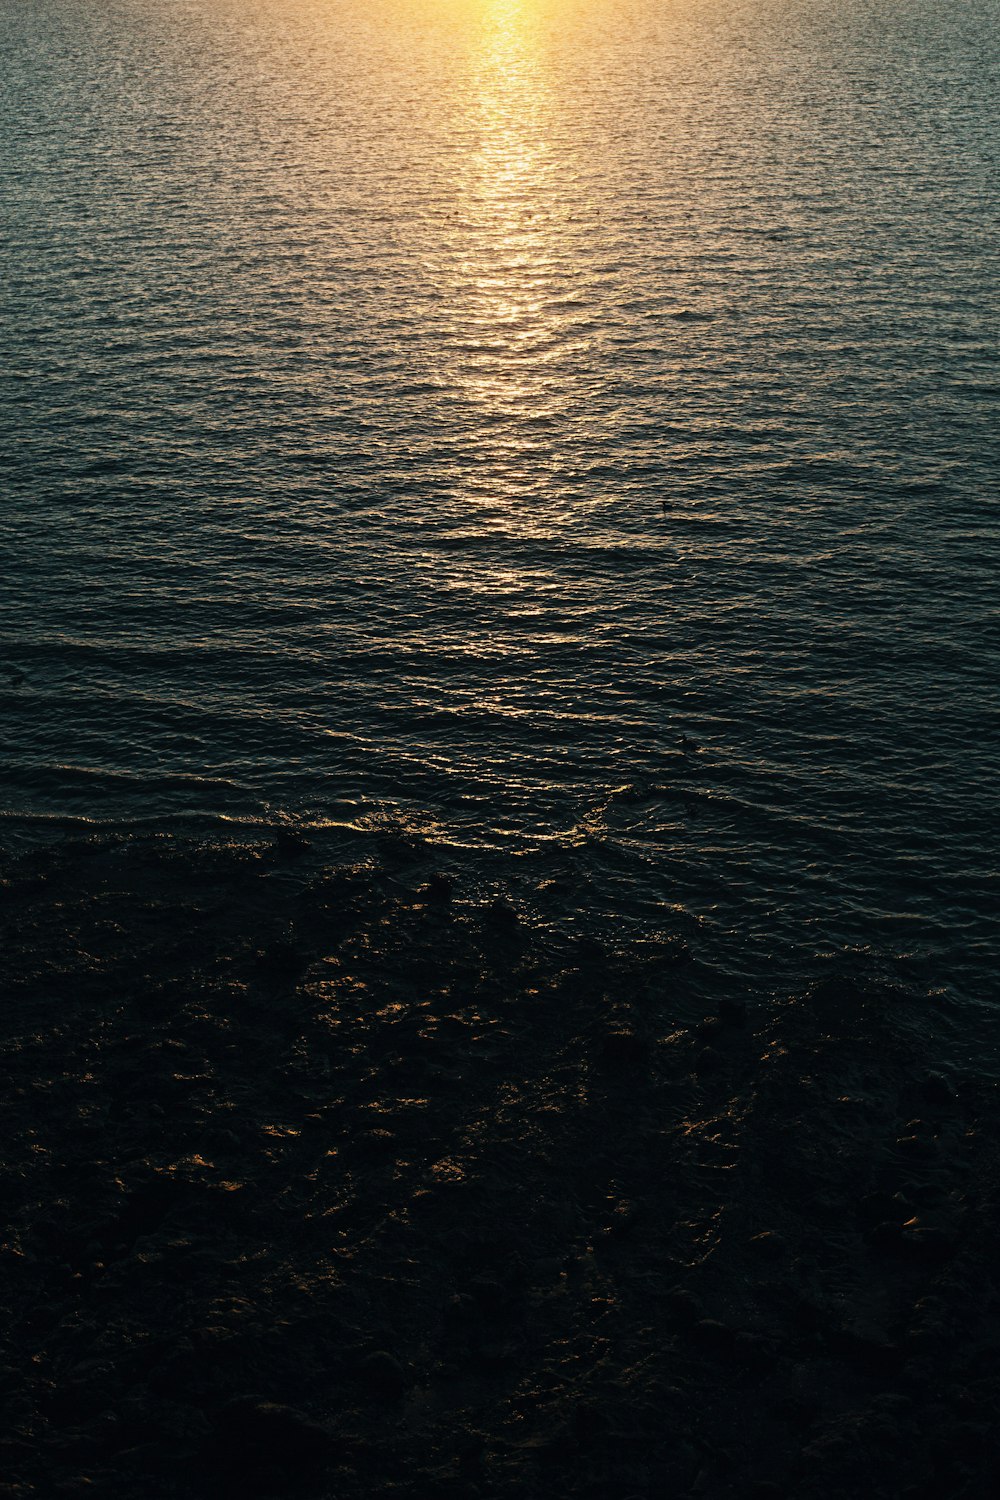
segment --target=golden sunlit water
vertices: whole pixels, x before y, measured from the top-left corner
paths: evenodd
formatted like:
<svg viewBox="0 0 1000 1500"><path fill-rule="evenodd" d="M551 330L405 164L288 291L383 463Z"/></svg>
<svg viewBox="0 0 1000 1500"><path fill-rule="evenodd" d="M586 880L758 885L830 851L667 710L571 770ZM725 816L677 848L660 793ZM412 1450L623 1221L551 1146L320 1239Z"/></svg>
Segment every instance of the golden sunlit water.
<svg viewBox="0 0 1000 1500"><path fill-rule="evenodd" d="M834 954L981 997L995 880L989 828L995 809L993 574L996 464L996 10L967 4L654 3L650 0L279 0L55 5L1 6L5 285L3 305L7 588L2 601L6 806L12 838L75 824L277 823L418 842L514 891L554 879L552 922L657 930L686 923L703 985L734 974L766 986Z"/></svg>

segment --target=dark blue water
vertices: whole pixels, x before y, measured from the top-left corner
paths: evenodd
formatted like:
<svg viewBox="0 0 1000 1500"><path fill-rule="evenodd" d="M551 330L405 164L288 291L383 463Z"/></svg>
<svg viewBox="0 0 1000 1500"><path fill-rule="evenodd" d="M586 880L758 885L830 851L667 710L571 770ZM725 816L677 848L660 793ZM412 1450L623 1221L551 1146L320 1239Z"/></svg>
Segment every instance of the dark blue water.
<svg viewBox="0 0 1000 1500"><path fill-rule="evenodd" d="M631 932L687 931L703 983L794 984L830 954L975 1003L990 1003L997 955L997 565L1000 12L996 3L662 4L652 0L266 0L251 7L226 0L0 0L2 591L0 622L4 838L14 843L77 825L212 827L295 821L323 838L424 840L432 859L524 895L553 878L552 920Z"/></svg>

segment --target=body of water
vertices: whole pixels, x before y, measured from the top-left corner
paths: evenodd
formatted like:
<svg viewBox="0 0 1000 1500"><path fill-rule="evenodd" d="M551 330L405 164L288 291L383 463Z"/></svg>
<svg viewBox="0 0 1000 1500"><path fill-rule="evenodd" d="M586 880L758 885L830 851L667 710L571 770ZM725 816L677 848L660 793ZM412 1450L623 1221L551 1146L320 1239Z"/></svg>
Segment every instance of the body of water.
<svg viewBox="0 0 1000 1500"><path fill-rule="evenodd" d="M2 586L0 621L4 837L15 844L53 828L299 824L317 836L423 839L432 859L523 895L544 885L554 920L610 930L687 932L703 983L775 988L809 977L825 954L986 1005L996 962L997 690L998 270L1000 266L1000 11L995 3L591 0L30 0L0 0Z"/></svg>

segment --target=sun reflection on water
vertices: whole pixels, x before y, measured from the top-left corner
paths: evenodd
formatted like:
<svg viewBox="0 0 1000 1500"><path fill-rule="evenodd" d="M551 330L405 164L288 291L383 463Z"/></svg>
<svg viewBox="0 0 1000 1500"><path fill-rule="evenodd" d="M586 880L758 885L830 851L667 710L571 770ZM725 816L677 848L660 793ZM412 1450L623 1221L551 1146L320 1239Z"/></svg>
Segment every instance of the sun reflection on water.
<svg viewBox="0 0 1000 1500"><path fill-rule="evenodd" d="M580 201L567 122L551 77L542 11L534 0L500 0L483 8L469 46L463 137L469 148L460 155L454 181L454 231L441 246L440 273L447 288L450 310L450 380L466 418L472 414L479 436L473 471L465 476L466 495L479 507L500 506L509 526L511 502L537 495L553 462L553 428L571 422L581 364L594 333L576 291L574 241L588 206ZM533 529L542 517L523 515L518 526Z"/></svg>

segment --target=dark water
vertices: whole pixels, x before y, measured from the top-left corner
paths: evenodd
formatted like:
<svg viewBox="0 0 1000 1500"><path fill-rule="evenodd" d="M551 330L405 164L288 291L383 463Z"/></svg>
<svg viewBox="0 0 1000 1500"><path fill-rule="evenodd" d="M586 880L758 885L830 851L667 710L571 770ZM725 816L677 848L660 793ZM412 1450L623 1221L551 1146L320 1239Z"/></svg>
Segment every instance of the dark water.
<svg viewBox="0 0 1000 1500"><path fill-rule="evenodd" d="M683 3L535 0L0 1L2 229L2 758L8 842L80 823L296 822L425 837L434 857L523 892L554 877L559 921L690 933L703 982L779 987L813 971L824 953L988 1004L996 959L997 569L1000 11L995 3Z"/></svg>

